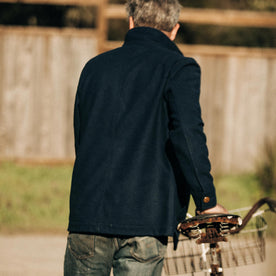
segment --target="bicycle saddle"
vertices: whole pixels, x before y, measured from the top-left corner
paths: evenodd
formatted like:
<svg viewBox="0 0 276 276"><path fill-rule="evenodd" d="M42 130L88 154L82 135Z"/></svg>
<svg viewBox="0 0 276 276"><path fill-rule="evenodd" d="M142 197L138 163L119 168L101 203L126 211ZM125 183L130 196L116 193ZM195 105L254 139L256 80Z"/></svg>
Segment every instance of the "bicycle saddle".
<svg viewBox="0 0 276 276"><path fill-rule="evenodd" d="M189 238L197 239L197 244L204 243L215 243L221 241L227 241L226 235L230 233L230 231L236 229L242 225L242 220L240 216L231 214L222 214L208 214L198 215L194 217L186 219L179 223L177 229L178 231Z"/></svg>

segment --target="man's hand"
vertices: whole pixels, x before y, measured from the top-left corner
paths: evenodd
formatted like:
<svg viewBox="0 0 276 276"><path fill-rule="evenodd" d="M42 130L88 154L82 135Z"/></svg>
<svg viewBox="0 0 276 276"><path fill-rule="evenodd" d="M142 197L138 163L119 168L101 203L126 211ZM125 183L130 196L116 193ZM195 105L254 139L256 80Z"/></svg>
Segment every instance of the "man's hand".
<svg viewBox="0 0 276 276"><path fill-rule="evenodd" d="M216 206L209 209L207 209L201 212L198 212L198 214L208 214L221 213L226 214L228 213L227 209L222 206L223 205L217 204Z"/></svg>

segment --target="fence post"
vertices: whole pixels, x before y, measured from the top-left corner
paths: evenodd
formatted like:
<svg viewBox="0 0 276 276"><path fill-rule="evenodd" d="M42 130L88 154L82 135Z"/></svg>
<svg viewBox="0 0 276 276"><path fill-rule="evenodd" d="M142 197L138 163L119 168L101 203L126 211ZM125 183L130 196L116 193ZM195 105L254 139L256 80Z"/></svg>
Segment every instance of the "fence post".
<svg viewBox="0 0 276 276"><path fill-rule="evenodd" d="M101 0L100 4L98 6L98 15L97 22L98 40L98 47L99 53L102 53L104 50L105 41L108 39L108 21L106 16L106 12L108 3L108 0Z"/></svg>

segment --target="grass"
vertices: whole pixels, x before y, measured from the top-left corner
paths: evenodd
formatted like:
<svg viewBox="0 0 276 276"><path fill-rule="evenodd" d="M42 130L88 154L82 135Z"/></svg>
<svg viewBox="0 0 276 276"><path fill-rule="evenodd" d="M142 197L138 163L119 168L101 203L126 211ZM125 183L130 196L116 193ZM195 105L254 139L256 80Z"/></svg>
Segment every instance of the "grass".
<svg viewBox="0 0 276 276"><path fill-rule="evenodd" d="M24 232L41 233L65 233L68 221L68 214L70 185L72 170L72 166L68 165L50 166L34 166L18 164L11 162L2 162L0 165L0 233L20 233ZM269 196L276 199L276 191L272 194L267 194L263 192L257 179L254 175L250 174L245 175L231 176L224 176L215 178L215 182L218 196L218 202L225 206L229 210L243 207L250 206L261 197ZM276 233L273 233L276 223L276 214L269 214L266 216L269 226L269 235L276 237ZM192 202L189 213L194 214L194 206Z"/></svg>
<svg viewBox="0 0 276 276"><path fill-rule="evenodd" d="M219 177L215 179L216 189L217 189L218 201L225 206L228 210L235 209L247 206L251 206L253 204L262 197L269 196L265 192L261 190L260 185L256 177L252 174L246 174L242 175L231 175Z"/></svg>
<svg viewBox="0 0 276 276"><path fill-rule="evenodd" d="M4 162L0 164L0 232L57 232L66 231L68 216L70 182L72 166L59 166L55 167L47 166L30 166Z"/></svg>

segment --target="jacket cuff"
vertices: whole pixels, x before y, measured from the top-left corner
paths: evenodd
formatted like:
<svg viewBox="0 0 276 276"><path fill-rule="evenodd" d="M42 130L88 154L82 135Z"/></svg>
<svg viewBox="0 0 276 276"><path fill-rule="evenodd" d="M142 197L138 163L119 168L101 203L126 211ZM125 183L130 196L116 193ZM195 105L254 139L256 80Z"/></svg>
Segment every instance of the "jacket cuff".
<svg viewBox="0 0 276 276"><path fill-rule="evenodd" d="M216 206L217 202L216 196L207 195L203 195L199 198L195 199L194 198L197 210L198 211L202 212L203 211L212 208Z"/></svg>

